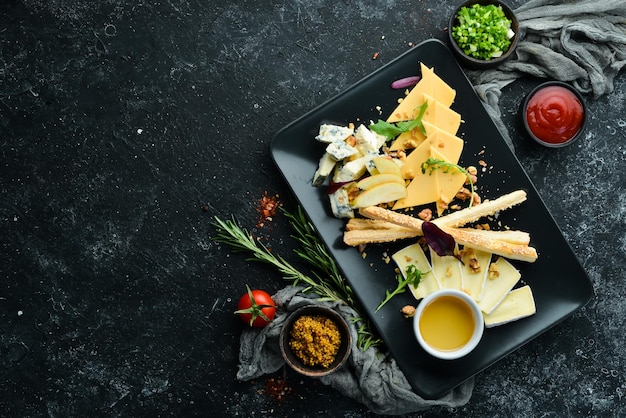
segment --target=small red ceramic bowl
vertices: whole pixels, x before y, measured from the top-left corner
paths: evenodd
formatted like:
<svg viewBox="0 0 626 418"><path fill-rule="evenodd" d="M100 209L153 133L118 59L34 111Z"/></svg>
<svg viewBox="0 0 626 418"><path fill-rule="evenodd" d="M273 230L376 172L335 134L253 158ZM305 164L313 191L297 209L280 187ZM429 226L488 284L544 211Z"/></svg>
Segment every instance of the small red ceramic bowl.
<svg viewBox="0 0 626 418"><path fill-rule="evenodd" d="M557 81L551 81L540 84L527 95L520 108L520 115L521 123L526 135L541 145L552 148L560 148L571 144L584 135L587 122L587 112L585 103L581 94L568 83Z"/></svg>

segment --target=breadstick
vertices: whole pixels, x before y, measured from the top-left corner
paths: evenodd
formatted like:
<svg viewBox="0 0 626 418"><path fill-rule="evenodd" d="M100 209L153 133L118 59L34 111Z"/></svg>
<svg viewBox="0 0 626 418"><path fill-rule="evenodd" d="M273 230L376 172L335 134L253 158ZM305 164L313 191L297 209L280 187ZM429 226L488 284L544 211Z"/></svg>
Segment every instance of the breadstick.
<svg viewBox="0 0 626 418"><path fill-rule="evenodd" d="M534 262L538 257L536 249L525 244L516 244L500 240L495 240L487 238L482 234L473 233L478 230L443 227L441 229L452 236L458 244L489 252L507 258L530 262Z"/></svg>
<svg viewBox="0 0 626 418"><path fill-rule="evenodd" d="M493 200L487 200L478 205L466 208L443 216L435 219L432 222L441 227L445 226L450 227L458 227L475 221L485 216L493 215L499 211L507 209L526 200L526 192L522 190L517 190ZM368 218L382 220L411 229L421 232L422 221L409 215L403 214L379 207L375 206L360 208L359 213Z"/></svg>
<svg viewBox="0 0 626 418"><path fill-rule="evenodd" d="M345 244L353 247L365 244L382 243L387 243L402 239L413 238L419 235L416 231L405 229L404 230L398 229L387 230L381 229L370 230L352 230L344 232L343 240Z"/></svg>
<svg viewBox="0 0 626 418"><path fill-rule="evenodd" d="M346 225L346 230L407 230L407 228L385 221L373 219L355 218L350 218Z"/></svg>
<svg viewBox="0 0 626 418"><path fill-rule="evenodd" d="M359 213L367 218L385 221L413 230L421 234L422 232L421 227L424 221L409 215L403 214L390 210L375 206L370 206L368 207L360 208Z"/></svg>
<svg viewBox="0 0 626 418"><path fill-rule="evenodd" d="M469 219L476 220L483 216L489 215L525 200L526 192L518 191L504 196L493 201L487 206L487 210L477 210L481 205L487 205L488 201L474 208L465 209L465 216L448 221L444 220L458 212L438 218L435 223L455 238L458 243L506 257L530 262L534 262L537 258L537 251L528 245L529 240L524 233L518 234L494 234L495 231L478 230L467 228L455 228L448 226L448 222L453 225L460 224ZM403 214L379 207L360 208L360 214L371 219L386 221L412 230L421 235L422 221L409 215ZM377 239L384 239L382 233ZM506 239L515 241L509 243Z"/></svg>
<svg viewBox="0 0 626 418"><path fill-rule="evenodd" d="M527 245L530 243L530 234L524 231L514 230L485 230L469 228L454 228L462 231L466 231L472 234L479 236L483 235L485 239L495 240L499 240L507 242L514 244L518 244Z"/></svg>
<svg viewBox="0 0 626 418"><path fill-rule="evenodd" d="M439 226L458 227L476 221L481 218L486 216L493 215L499 211L510 208L525 201L527 196L524 190L518 190L504 195L494 200L486 200L480 204L456 211L431 221Z"/></svg>

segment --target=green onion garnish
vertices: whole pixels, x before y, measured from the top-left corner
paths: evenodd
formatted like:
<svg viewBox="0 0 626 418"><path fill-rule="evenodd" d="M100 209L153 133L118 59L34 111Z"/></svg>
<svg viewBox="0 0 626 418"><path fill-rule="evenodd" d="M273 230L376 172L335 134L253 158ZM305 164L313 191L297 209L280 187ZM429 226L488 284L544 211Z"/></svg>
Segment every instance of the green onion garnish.
<svg viewBox="0 0 626 418"><path fill-rule="evenodd" d="M467 55L478 59L487 60L498 57L508 50L511 43L511 39L515 35L511 29L511 21L506 16L501 6L475 4L469 7L462 7L458 12L456 16L458 23L452 29L452 36L463 51Z"/></svg>

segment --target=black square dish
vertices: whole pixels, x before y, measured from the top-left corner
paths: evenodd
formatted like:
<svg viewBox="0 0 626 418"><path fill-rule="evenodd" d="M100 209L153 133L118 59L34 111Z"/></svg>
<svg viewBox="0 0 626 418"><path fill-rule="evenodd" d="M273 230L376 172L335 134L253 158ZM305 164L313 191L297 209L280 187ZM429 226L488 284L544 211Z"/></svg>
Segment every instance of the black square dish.
<svg viewBox="0 0 626 418"><path fill-rule="evenodd" d="M472 86L446 46L437 40L429 40L415 47L337 96L280 130L271 141L271 153L279 169L341 269L385 343L417 394L428 399L438 398L469 378L535 338L574 313L588 302L593 295L591 282L524 170L482 105ZM540 258L534 263L512 261L523 277L520 281L531 286L536 304L536 314L518 321L486 330L478 347L466 357L453 361L439 360L430 356L420 348L413 333L411 320L404 319L400 312L402 306L417 303L409 291L396 296L379 311L375 312L387 289L395 288L396 282L393 262L387 263L384 259L409 243L403 242L368 246L365 259L358 250L344 244L342 240L345 222L332 216L325 187L312 187L311 180L325 147L314 139L321 123L356 124L385 119L396 106L405 91L392 89L390 85L394 80L419 74L421 61L456 90L456 98L451 108L460 113L463 120L458 135L465 143L460 165L477 165L480 160L488 163L478 185L482 199L493 199L518 189L527 191L527 200L520 205L502 212L498 220L501 224L530 233L532 246L537 249Z"/></svg>

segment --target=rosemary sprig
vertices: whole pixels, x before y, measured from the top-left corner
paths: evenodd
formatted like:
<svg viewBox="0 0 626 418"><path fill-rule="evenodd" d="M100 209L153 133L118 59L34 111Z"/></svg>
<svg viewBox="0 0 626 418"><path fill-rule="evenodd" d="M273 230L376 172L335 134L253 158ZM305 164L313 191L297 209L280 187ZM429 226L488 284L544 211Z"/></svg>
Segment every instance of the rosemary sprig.
<svg viewBox="0 0 626 418"><path fill-rule="evenodd" d="M265 245L257 240L247 231L239 226L234 219L224 221L215 216L213 224L217 231L217 235L213 237L214 241L226 244L232 247L234 252L249 252L253 255L246 261L257 261L271 265L277 268L285 280L292 282L294 286L302 283L305 287L305 291L313 291L319 295L322 300L329 301L342 300L337 294L327 287L299 271L288 262L281 257L272 253Z"/></svg>
<svg viewBox="0 0 626 418"><path fill-rule="evenodd" d="M442 160L431 157L429 157L426 161L422 163L421 167L422 173L426 173L427 170L429 170L431 175L435 169L439 169L446 173L455 170L465 175L470 187L471 196L469 206L471 207L473 203L474 199L475 190L473 181L471 176L468 171L461 166L457 164Z"/></svg>
<svg viewBox="0 0 626 418"><path fill-rule="evenodd" d="M369 321L365 320L360 317L355 317L351 320L357 329L357 345L364 351L371 347L377 347L382 345L382 339L378 338L371 330Z"/></svg>
<svg viewBox="0 0 626 418"><path fill-rule="evenodd" d="M371 347L376 347L382 345L382 340L371 331L369 320L363 318L360 314L361 308L359 304L355 299L352 289L347 285L346 281L341 274L334 259L327 251L325 246L320 243L318 236L313 226L306 218L300 206L294 215L282 208L281 209L289 221L291 226L295 232L294 238L301 244L302 248L294 250L299 256L320 273L315 273L318 280L333 291L353 309L359 316L351 318L357 329L357 345L364 351Z"/></svg>
<svg viewBox="0 0 626 418"><path fill-rule="evenodd" d="M397 295L405 292L407 286L410 285L417 287L421 280L423 273L417 269L415 265L408 265L406 271L406 278L403 278L402 274L398 272L397 277L398 284L396 288L392 292L386 291L386 296L384 300L380 303L376 310L377 313L387 302Z"/></svg>
<svg viewBox="0 0 626 418"><path fill-rule="evenodd" d="M294 250L301 258L319 271L314 273L314 278L302 273L280 256L274 254L247 231L239 226L234 219L224 221L216 217L212 225L217 229L217 234L213 239L218 242L231 246L235 252L249 252L253 255L246 260L251 261L259 261L276 267L285 280L292 282L294 286L301 283L305 285L303 293L313 292L320 296L318 300L323 301L341 301L348 304L358 313L359 308L351 289L342 277L334 260L319 241L313 227L307 220L300 207L295 215L283 210L295 232L294 236L303 248ZM383 341L374 335L368 321L359 315L351 319L357 329L357 345L363 350L381 345Z"/></svg>
<svg viewBox="0 0 626 418"><path fill-rule="evenodd" d="M355 304L352 290L347 284L340 272L337 265L324 246L320 242L313 226L306 218L301 208L299 206L297 212L292 214L284 209L281 209L287 218L295 233L292 237L298 241L301 247L294 249L295 253L319 272L313 272L319 282L333 290L337 295L341 299L351 306Z"/></svg>

